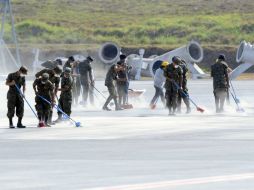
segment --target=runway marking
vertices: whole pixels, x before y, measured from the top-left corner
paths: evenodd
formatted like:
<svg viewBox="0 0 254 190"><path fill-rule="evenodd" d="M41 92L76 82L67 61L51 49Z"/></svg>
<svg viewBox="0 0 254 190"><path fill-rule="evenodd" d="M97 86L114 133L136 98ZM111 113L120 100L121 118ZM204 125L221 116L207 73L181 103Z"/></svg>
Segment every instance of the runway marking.
<svg viewBox="0 0 254 190"><path fill-rule="evenodd" d="M237 181L250 179L254 179L254 173L245 173L247 174L232 175L218 176L208 177L198 178L179 180L165 181L159 182L149 183L130 185L116 186L108 187L90 188L85 190L142 190L151 189L166 188L178 186L194 185L221 182Z"/></svg>

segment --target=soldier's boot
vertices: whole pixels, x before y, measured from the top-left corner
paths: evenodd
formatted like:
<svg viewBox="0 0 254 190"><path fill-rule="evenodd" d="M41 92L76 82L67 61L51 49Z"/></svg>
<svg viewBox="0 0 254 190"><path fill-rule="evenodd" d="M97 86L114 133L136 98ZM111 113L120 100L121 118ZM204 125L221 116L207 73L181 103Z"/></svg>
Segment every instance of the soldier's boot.
<svg viewBox="0 0 254 190"><path fill-rule="evenodd" d="M22 124L22 117L19 117L18 119L17 128L25 128L27 127Z"/></svg>
<svg viewBox="0 0 254 190"><path fill-rule="evenodd" d="M45 127L45 124L43 120L41 115L38 114L39 123L38 123L37 127L40 128Z"/></svg>
<svg viewBox="0 0 254 190"><path fill-rule="evenodd" d="M15 128L15 126L13 124L13 118L11 117L9 117L9 128Z"/></svg>

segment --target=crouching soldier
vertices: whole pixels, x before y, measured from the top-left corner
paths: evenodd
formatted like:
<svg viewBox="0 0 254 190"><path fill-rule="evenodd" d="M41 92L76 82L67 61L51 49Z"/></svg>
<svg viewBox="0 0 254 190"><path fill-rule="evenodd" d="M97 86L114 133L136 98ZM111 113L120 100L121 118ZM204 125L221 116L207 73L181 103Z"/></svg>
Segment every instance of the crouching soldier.
<svg viewBox="0 0 254 190"><path fill-rule="evenodd" d="M226 99L229 88L229 78L228 73L230 69L225 61L225 56L223 55L219 55L218 60L217 58L216 63L211 66L211 77L213 77L213 85L215 101L216 109L216 113L220 113L224 111L224 107L225 99Z"/></svg>
<svg viewBox="0 0 254 190"><path fill-rule="evenodd" d="M35 100L36 104L35 106L40 123L39 123L38 127L50 127L49 120L49 114L52 108L52 107L55 103L54 89L54 85L49 81L49 74L47 73L43 73L41 77L36 79L33 84L33 88L35 92L36 95ZM47 100L52 103L52 106L41 98L41 97L45 98Z"/></svg>
<svg viewBox="0 0 254 190"><path fill-rule="evenodd" d="M43 73L45 73L49 74L49 80L54 86L54 95L57 96L57 94L60 82L60 76L62 72L62 68L61 70L60 66L57 66L52 69L44 69L40 71L37 73L36 73L35 77L37 78L41 77ZM51 109L49 115L48 119L48 123L52 125L53 124L55 124L52 121L53 113L53 109Z"/></svg>
<svg viewBox="0 0 254 190"><path fill-rule="evenodd" d="M61 88L58 90L61 91L59 102L59 105L58 105L61 110L69 116L70 116L71 112L72 100L72 93L73 79L71 76L72 69L68 67L66 67L64 71L63 75L61 78ZM58 120L57 118L56 122L61 122L63 118L62 117L62 113L60 112L58 112Z"/></svg>
<svg viewBox="0 0 254 190"><path fill-rule="evenodd" d="M15 126L13 124L13 119L15 112L15 107L16 109L16 114L18 118L17 128L24 128L26 127L22 125L22 120L24 112L24 102L22 94L20 94L18 89L16 88L20 88L23 87L23 94L25 93L26 85L25 79L25 75L27 75L27 71L29 71L23 65L17 72L9 74L6 80L6 85L10 87L9 88L7 95L7 103L8 111L7 116L9 119L9 128L15 128Z"/></svg>
<svg viewBox="0 0 254 190"><path fill-rule="evenodd" d="M165 68L164 73L165 78L166 76L166 81L164 87L166 89L166 93L165 97L167 102L167 106L169 110L169 115L174 115L177 107L177 100L179 91L182 90L182 70L180 66L179 65L180 63L178 58L177 57L173 57L172 60L172 64L170 64Z"/></svg>

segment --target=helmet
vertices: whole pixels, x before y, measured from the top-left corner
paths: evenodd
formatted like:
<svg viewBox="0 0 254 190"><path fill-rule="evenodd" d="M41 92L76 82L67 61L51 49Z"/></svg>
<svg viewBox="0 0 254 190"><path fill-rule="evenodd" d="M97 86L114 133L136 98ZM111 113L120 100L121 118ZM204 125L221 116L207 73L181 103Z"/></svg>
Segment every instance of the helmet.
<svg viewBox="0 0 254 190"><path fill-rule="evenodd" d="M68 60L73 62L74 61L75 61L74 57L72 56L71 55L68 59Z"/></svg>
<svg viewBox="0 0 254 190"><path fill-rule="evenodd" d="M175 56L172 58L172 62L176 64L180 64L181 62L181 58L179 56Z"/></svg>
<svg viewBox="0 0 254 190"><path fill-rule="evenodd" d="M70 67L66 67L64 71L65 74L71 74L71 68Z"/></svg>
<svg viewBox="0 0 254 190"><path fill-rule="evenodd" d="M92 57L90 56L89 55L86 59L91 62L93 62L94 61Z"/></svg>
<svg viewBox="0 0 254 190"><path fill-rule="evenodd" d="M49 74L47 73L43 73L41 78L43 82L44 80L44 82L47 81L49 78Z"/></svg>
<svg viewBox="0 0 254 190"><path fill-rule="evenodd" d="M220 54L218 57L219 60L225 61L226 59L225 55L224 54Z"/></svg>
<svg viewBox="0 0 254 190"><path fill-rule="evenodd" d="M120 55L120 60L125 60L127 56L123 54Z"/></svg>
<svg viewBox="0 0 254 190"><path fill-rule="evenodd" d="M161 67L165 68L168 64L169 66L169 62L165 61L163 61L161 65Z"/></svg>

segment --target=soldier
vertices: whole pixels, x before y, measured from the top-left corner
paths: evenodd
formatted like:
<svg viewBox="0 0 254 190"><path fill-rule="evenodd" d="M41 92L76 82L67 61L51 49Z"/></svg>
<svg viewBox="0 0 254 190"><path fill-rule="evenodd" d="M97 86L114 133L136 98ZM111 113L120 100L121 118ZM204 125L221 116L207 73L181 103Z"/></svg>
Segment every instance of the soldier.
<svg viewBox="0 0 254 190"><path fill-rule="evenodd" d="M85 107L87 104L88 95L89 93L89 98L91 106L92 105L94 105L94 86L95 84L93 70L91 64L93 61L93 59L89 56L88 55L87 59L80 63L78 67L80 76L80 79L83 91L83 102Z"/></svg>
<svg viewBox="0 0 254 190"><path fill-rule="evenodd" d="M40 96L41 96L49 101L54 105L55 103L54 86L49 80L49 74L47 73L43 73L41 77L36 79L33 84L33 88L35 92L36 95L35 100L36 103L35 108L36 108L38 117L40 121L38 127L43 127L47 126L50 127L49 121L48 121L50 110L51 112L51 105L50 105L39 97Z"/></svg>
<svg viewBox="0 0 254 190"><path fill-rule="evenodd" d="M156 103L158 100L160 96L162 103L163 101L163 105L166 105L165 100L163 89L163 85L166 79L165 78L164 74L164 70L169 64L168 62L164 61L162 62L161 60L161 64L160 68L157 69L154 76L154 82L155 94L152 100L151 101L150 106L152 109L155 108Z"/></svg>
<svg viewBox="0 0 254 190"><path fill-rule="evenodd" d="M63 68L65 71L66 66L67 67L71 68L73 63L75 60L73 56L70 56L65 64L64 64Z"/></svg>
<svg viewBox="0 0 254 190"><path fill-rule="evenodd" d="M72 69L68 67L66 67L63 75L61 78L61 88L58 90L61 91L59 102L59 108L65 113L66 113L69 117L71 113L72 99L72 93L73 79L71 75ZM58 112L58 118L56 122L58 122L62 121L62 113L60 112Z"/></svg>
<svg viewBox="0 0 254 190"><path fill-rule="evenodd" d="M170 64L165 68L164 73L165 78L166 76L166 81L164 87L166 89L166 93L165 97L167 102L167 106L169 110L169 115L175 115L175 113L177 106L177 101L179 90L182 90L182 70L180 66L179 67L180 62L179 58L175 57L173 57L172 60L172 64Z"/></svg>
<svg viewBox="0 0 254 190"><path fill-rule="evenodd" d="M81 91L81 84L79 71L78 66L80 62L79 61L75 61L73 64L72 69L73 85L73 105L78 105L78 101Z"/></svg>
<svg viewBox="0 0 254 190"><path fill-rule="evenodd" d="M127 98L128 90L126 94L126 90L128 81L128 76L127 69L125 64L126 56L122 54L121 56L120 54L120 61L117 62L117 66L118 65L126 69L122 70L120 70L117 74L117 80L116 82L117 86L118 100L119 106L122 106L126 104L127 102Z"/></svg>
<svg viewBox="0 0 254 190"><path fill-rule="evenodd" d="M10 87L9 88L7 95L7 105L8 111L7 116L9 119L9 128L15 128L15 126L13 124L13 119L15 112L15 107L16 109L16 114L18 118L17 128L24 128L26 127L22 124L22 120L24 113L24 101L22 96L16 88L18 87L20 89L23 85L23 94L25 94L26 87L25 76L25 74L26 76L28 71L26 67L22 66L17 72L11 73L8 76L6 80L6 85Z"/></svg>
<svg viewBox="0 0 254 190"><path fill-rule="evenodd" d="M54 96L58 97L57 96L57 94L60 82L60 76L62 72L62 68L61 70L60 66L56 66L55 68L51 69L44 69L39 72L35 74L36 79L37 78L41 77L43 73L47 73L49 74L49 78L50 82L54 85ZM53 114L53 109L51 109L49 115L48 123L51 125L55 124L54 123L52 120Z"/></svg>
<svg viewBox="0 0 254 190"><path fill-rule="evenodd" d="M227 63L225 61L225 55L221 54L216 61L216 63L211 66L211 77L213 77L213 83L214 95L215 99L216 113L220 113L224 111L224 105L227 94L228 91L230 86L229 83L229 78L228 73L230 70Z"/></svg>
<svg viewBox="0 0 254 190"><path fill-rule="evenodd" d="M179 57L178 57L180 61L179 67L180 66L183 72L182 75L182 92L180 91L179 90L178 99L178 103L177 112L180 113L181 113L181 106L182 98L187 108L186 114L187 113L188 115L191 111L190 104L188 96L189 96L188 92L187 83L187 77L188 69L185 61ZM185 93L182 93L183 91Z"/></svg>
<svg viewBox="0 0 254 190"><path fill-rule="evenodd" d="M106 75L105 84L105 86L107 86L109 92L109 96L106 101L103 107L103 110L110 111L112 110L107 107L111 100L113 99L115 104L115 111L122 110L119 105L117 99L117 94L115 84L116 79L117 81L117 72L118 72L124 69L121 66L117 65L112 65L109 69Z"/></svg>

